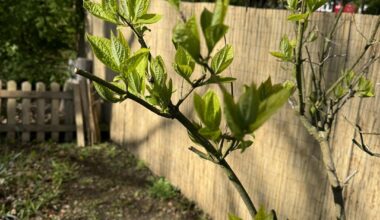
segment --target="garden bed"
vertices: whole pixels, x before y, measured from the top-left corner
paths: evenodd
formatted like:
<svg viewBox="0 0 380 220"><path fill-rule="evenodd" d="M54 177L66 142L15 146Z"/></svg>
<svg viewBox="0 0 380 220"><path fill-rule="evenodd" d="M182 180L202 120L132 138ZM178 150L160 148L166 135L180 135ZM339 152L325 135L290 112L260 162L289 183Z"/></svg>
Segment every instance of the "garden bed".
<svg viewBox="0 0 380 220"><path fill-rule="evenodd" d="M73 145L40 144L38 145L18 147L0 146L0 219L119 219L209 219L196 206L181 195L178 190L173 187L164 179L153 175L146 167L143 161L136 160L126 149L110 144L103 144L92 147L80 148Z"/></svg>

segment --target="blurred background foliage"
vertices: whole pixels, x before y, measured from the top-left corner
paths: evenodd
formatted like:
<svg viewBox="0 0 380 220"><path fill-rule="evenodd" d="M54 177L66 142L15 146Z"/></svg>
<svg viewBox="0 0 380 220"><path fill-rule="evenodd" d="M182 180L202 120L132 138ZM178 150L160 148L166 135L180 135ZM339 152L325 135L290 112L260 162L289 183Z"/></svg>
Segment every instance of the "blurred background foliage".
<svg viewBox="0 0 380 220"><path fill-rule="evenodd" d="M54 81L61 83L70 76L69 64L69 60L76 57L80 35L83 31L83 11L81 8L82 0L0 0L0 80L15 80L19 82L26 80L33 82L40 81L47 83Z"/></svg>

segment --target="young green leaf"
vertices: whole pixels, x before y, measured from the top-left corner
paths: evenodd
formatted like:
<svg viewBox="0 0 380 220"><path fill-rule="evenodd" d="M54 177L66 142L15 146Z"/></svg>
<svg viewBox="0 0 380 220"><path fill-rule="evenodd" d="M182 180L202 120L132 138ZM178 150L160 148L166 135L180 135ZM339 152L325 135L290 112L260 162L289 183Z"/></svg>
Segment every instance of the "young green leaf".
<svg viewBox="0 0 380 220"><path fill-rule="evenodd" d="M87 39L90 44L95 55L99 60L112 70L116 72L119 72L120 68L119 70L118 60L115 60L112 50L111 41L108 39L87 34Z"/></svg>
<svg viewBox="0 0 380 220"><path fill-rule="evenodd" d="M238 104L238 114L241 116L244 129L244 131L248 130L251 124L255 122L259 108L260 101L259 98L258 92L255 85L253 84L250 86L245 86L245 92L239 97Z"/></svg>
<svg viewBox="0 0 380 220"><path fill-rule="evenodd" d="M126 62L130 54L130 50L129 47L125 47L124 43L120 41L120 37L116 37L115 37L113 33L111 31L111 47L113 59L118 68L118 72L122 72L124 70L126 66ZM120 32L119 35L120 36Z"/></svg>
<svg viewBox="0 0 380 220"><path fill-rule="evenodd" d="M216 0L215 5L214 11L212 19L211 25L222 25L224 21L225 17L226 16L229 3L229 0Z"/></svg>
<svg viewBox="0 0 380 220"><path fill-rule="evenodd" d="M212 19L213 17L213 13L211 12L206 8L204 8L201 14L201 27L204 33L205 33L205 30L210 26L211 26Z"/></svg>
<svg viewBox="0 0 380 220"><path fill-rule="evenodd" d="M359 79L358 86L358 92L360 97L374 97L375 95L375 90L372 82L364 77L362 75Z"/></svg>
<svg viewBox="0 0 380 220"><path fill-rule="evenodd" d="M241 151L241 153L242 153L253 144L253 141L249 140L244 140L242 141L241 141L237 148L238 149L242 150Z"/></svg>
<svg viewBox="0 0 380 220"><path fill-rule="evenodd" d="M102 85L95 82L92 83L94 83L94 87L97 92L104 100L114 103L124 100L123 96L114 92L108 88ZM124 89L126 88L125 83L123 86L123 82L110 82L118 87Z"/></svg>
<svg viewBox="0 0 380 220"><path fill-rule="evenodd" d="M126 75L133 73L136 73L140 75L141 76L145 75L148 63L149 49L143 48L135 52L135 54L129 58L126 62L126 67L127 69L123 72L125 76Z"/></svg>
<svg viewBox="0 0 380 220"><path fill-rule="evenodd" d="M128 84L128 91L137 96L144 95L145 91L145 75L141 75L135 72L132 72L126 76L126 80Z"/></svg>
<svg viewBox="0 0 380 220"><path fill-rule="evenodd" d="M127 3L129 18L134 24L137 20L137 19L146 14L150 4L150 0L127 0L126 5Z"/></svg>
<svg viewBox="0 0 380 220"><path fill-rule="evenodd" d="M215 46L223 37L227 32L229 27L223 24L219 24L217 25L213 25L208 27L204 30L204 34L206 42L208 49L210 55Z"/></svg>
<svg viewBox="0 0 380 220"><path fill-rule="evenodd" d="M153 24L159 21L162 17L161 15L155 14L145 14L140 17L139 17L135 23L135 24L139 25L144 24Z"/></svg>
<svg viewBox="0 0 380 220"><path fill-rule="evenodd" d="M308 16L309 18L309 13L306 13L302 14L292 14L287 17L288 20L291 21L295 22L298 21L303 21L307 20Z"/></svg>
<svg viewBox="0 0 380 220"><path fill-rule="evenodd" d="M180 23L176 25L173 31L173 38L172 40L177 49L180 46L184 48L192 57L194 60L198 61L200 56L200 42L198 29L195 18L193 15L186 23Z"/></svg>
<svg viewBox="0 0 380 220"><path fill-rule="evenodd" d="M177 11L181 10L180 9L180 4L181 0L167 0L171 6L172 5L175 9L176 8Z"/></svg>
<svg viewBox="0 0 380 220"><path fill-rule="evenodd" d="M231 94L230 94L225 90L223 90L224 108L224 112L227 124L232 133L237 139L241 139L244 135L243 130L242 120L240 115L238 111L238 107L235 103Z"/></svg>
<svg viewBox="0 0 380 220"><path fill-rule="evenodd" d="M276 112L286 103L288 99L294 91L294 84L289 82L289 83L285 84L280 88L282 89L273 89L271 93L270 94L269 92L267 97L261 97L262 99L260 102L259 108L256 119L254 123L250 125L249 129L250 133L254 132L256 130L267 120ZM278 85L274 85L275 88Z"/></svg>
<svg viewBox="0 0 380 220"><path fill-rule="evenodd" d="M177 50L175 56L175 63L173 64L174 68L175 71L188 82L191 84L190 78L193 72L194 72L195 64L195 63L191 56L180 46Z"/></svg>
<svg viewBox="0 0 380 220"><path fill-rule="evenodd" d="M228 216L228 220L243 220L241 218L231 213L229 213Z"/></svg>
<svg viewBox="0 0 380 220"><path fill-rule="evenodd" d="M119 24L117 17L113 11L111 10L107 10L107 8L104 8L102 4L98 3L95 3L90 0L84 0L83 3L84 8L93 15L102 19L110 22L115 24Z"/></svg>
<svg viewBox="0 0 380 220"><path fill-rule="evenodd" d="M217 96L213 91L209 90L206 94L202 96L202 97L195 93L194 96L194 105L198 116L204 125L210 129L208 130L214 131L219 130L219 128L221 121L221 109L218 97Z"/></svg>
<svg viewBox="0 0 380 220"><path fill-rule="evenodd" d="M293 10L293 11L297 9L298 0L287 0L287 7L289 10Z"/></svg>
<svg viewBox="0 0 380 220"><path fill-rule="evenodd" d="M219 129L215 130L213 130L207 127L205 127L200 129L199 128L199 132L200 134L208 139L215 141L219 141L221 135L221 131Z"/></svg>
<svg viewBox="0 0 380 220"><path fill-rule="evenodd" d="M117 5L117 0L102 0L102 8L114 14L117 12L118 4Z"/></svg>
<svg viewBox="0 0 380 220"><path fill-rule="evenodd" d="M160 86L164 86L166 82L167 76L166 68L165 67L164 62L161 56L158 56L154 59L152 59L151 64L150 66L152 75L154 80L154 83Z"/></svg>
<svg viewBox="0 0 380 220"><path fill-rule="evenodd" d="M233 49L232 49L231 45L226 45L226 46L216 53L214 57L212 58L211 67L215 74L218 74L225 70L232 62L234 57Z"/></svg>
<svg viewBox="0 0 380 220"><path fill-rule="evenodd" d="M254 220L274 220L274 217L272 213L267 213L265 209L263 207L259 207L261 208L258 211L258 212L255 217Z"/></svg>

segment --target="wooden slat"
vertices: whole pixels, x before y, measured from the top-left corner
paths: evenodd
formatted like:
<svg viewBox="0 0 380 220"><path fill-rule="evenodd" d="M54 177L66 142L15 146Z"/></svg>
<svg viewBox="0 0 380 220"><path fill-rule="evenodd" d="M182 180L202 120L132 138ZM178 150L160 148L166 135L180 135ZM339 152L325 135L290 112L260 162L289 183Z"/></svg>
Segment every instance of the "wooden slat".
<svg viewBox="0 0 380 220"><path fill-rule="evenodd" d="M51 106L51 113L52 117L51 120L51 124L57 126L59 125L59 102L60 100L56 98L57 99L52 99ZM58 83L53 82L53 83L50 84L50 88L52 92L58 92L60 89L60 87ZM54 141L58 141L59 139L59 133L57 132L52 132L52 134L51 139Z"/></svg>
<svg viewBox="0 0 380 220"><path fill-rule="evenodd" d="M62 92L56 91L58 92L50 91L45 92L29 91L14 91L0 90L0 97L3 98L21 98L19 97L25 98L29 98L36 99L34 98L54 99L73 99L73 96L71 92Z"/></svg>
<svg viewBox="0 0 380 220"><path fill-rule="evenodd" d="M84 130L83 125L83 117L81 101L79 85L75 83L74 88L74 99L75 117L76 129L77 141L77 145L80 146L85 146Z"/></svg>
<svg viewBox="0 0 380 220"><path fill-rule="evenodd" d="M45 124L45 100L44 98L41 98L37 99L37 117L36 119L37 125L41 125L40 126ZM45 92L46 88L45 84L41 82L38 82L36 85L36 92ZM37 133L36 140L40 142L45 140L45 133L41 131L40 131L38 132Z"/></svg>
<svg viewBox="0 0 380 220"><path fill-rule="evenodd" d="M0 124L0 132L49 132L73 132L77 129L75 125L52 125L46 124L42 125L32 124L27 125L19 124L15 125L15 124L10 125L8 124Z"/></svg>
<svg viewBox="0 0 380 220"><path fill-rule="evenodd" d="M92 130L90 125L90 121L93 119L90 117L89 110L90 112L89 100L87 94L87 83L86 79L80 79L79 82L80 93L81 99L84 124L86 138L88 145L92 146L93 144L92 135Z"/></svg>
<svg viewBox="0 0 380 220"><path fill-rule="evenodd" d="M30 123L30 113L31 100L28 98L23 98L22 103L22 124L25 125L29 125ZM29 140L30 142L30 132L28 131L24 131L21 137L22 143L27 143ZM22 85L22 91L31 91L31 84L28 82L23 82Z"/></svg>
<svg viewBox="0 0 380 220"><path fill-rule="evenodd" d="M74 116L73 101L71 100L64 100L65 122L65 124L70 125L74 124ZM72 92L73 88L73 87L72 83L68 82L66 82L64 86L64 91L68 91ZM73 137L73 133L71 132L66 132L65 135L65 141L68 142L72 141Z"/></svg>
<svg viewBox="0 0 380 220"><path fill-rule="evenodd" d="M12 98L9 98L7 101L7 124L11 126L14 126L16 123L16 100ZM14 91L17 89L17 85L15 81L8 81L7 84L7 90L10 91ZM9 131L7 134L7 140L10 141L14 141L15 139L15 132L13 131Z"/></svg>

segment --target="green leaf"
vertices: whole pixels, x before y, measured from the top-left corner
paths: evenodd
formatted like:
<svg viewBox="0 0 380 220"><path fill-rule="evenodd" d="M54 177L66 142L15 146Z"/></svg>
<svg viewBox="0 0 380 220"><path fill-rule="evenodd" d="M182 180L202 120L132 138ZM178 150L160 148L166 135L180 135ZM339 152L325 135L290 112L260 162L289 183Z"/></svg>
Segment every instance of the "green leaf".
<svg viewBox="0 0 380 220"><path fill-rule="evenodd" d="M195 18L193 15L186 23L180 23L176 25L173 31L173 38L172 40L177 49L180 46L184 48L192 57L194 60L198 61L200 56L200 43L199 34Z"/></svg>
<svg viewBox="0 0 380 220"><path fill-rule="evenodd" d="M155 14L145 14L140 17L139 17L135 23L136 24L152 24L158 22L162 17L161 15Z"/></svg>
<svg viewBox="0 0 380 220"><path fill-rule="evenodd" d="M111 46L111 41L108 39L87 34L87 39L90 44L95 55L99 60L112 70L116 72L119 72L118 64L117 62L112 55L113 54Z"/></svg>
<svg viewBox="0 0 380 220"><path fill-rule="evenodd" d="M97 92L101 97L107 101L114 103L124 100L124 98L118 94L114 92L108 88L102 85L95 82L92 83L94 83L94 87ZM121 82L110 82L113 84L119 87L125 88L126 87L124 83L124 86L121 85Z"/></svg>
<svg viewBox="0 0 380 220"><path fill-rule="evenodd" d="M256 117L259 110L259 97L258 92L255 85L253 84L250 86L245 86L245 92L239 97L238 104L238 113L240 116L242 120L244 130L248 130L251 124L255 122Z"/></svg>
<svg viewBox="0 0 380 220"><path fill-rule="evenodd" d="M292 14L287 17L288 20L291 21L303 21L307 20L307 19L309 15L309 13L306 13L302 14Z"/></svg>
<svg viewBox="0 0 380 220"><path fill-rule="evenodd" d="M190 78L193 72L194 72L195 64L195 63L191 56L181 47L179 47L176 52L175 59L175 63L173 64L174 68L174 70L188 82L191 84Z"/></svg>
<svg viewBox="0 0 380 220"><path fill-rule="evenodd" d="M140 75L141 76L145 75L148 63L149 49L143 48L142 48L137 51L136 51L134 55L129 58L126 62L126 67L127 69L124 73L124 75L132 73L136 73Z"/></svg>
<svg viewBox="0 0 380 220"><path fill-rule="evenodd" d="M218 141L219 140L221 135L221 131L219 129L215 130L213 130L207 127L206 127L199 129L199 132L200 134L208 139L215 141Z"/></svg>
<svg viewBox="0 0 380 220"><path fill-rule="evenodd" d="M180 9L180 2L182 1L178 0L166 0L170 3L169 4L176 8L177 11L181 10Z"/></svg>
<svg viewBox="0 0 380 220"><path fill-rule="evenodd" d="M296 10L297 8L298 0L287 0L287 6L288 4L287 8L291 10Z"/></svg>
<svg viewBox="0 0 380 220"><path fill-rule="evenodd" d="M280 52L272 51L271 50L270 54L275 57L280 59L286 61L287 59L286 55Z"/></svg>
<svg viewBox="0 0 380 220"><path fill-rule="evenodd" d="M214 14L207 9L204 9L201 15L201 25L208 49L210 55L212 51L215 46L219 41L226 34L228 30L228 26L227 26L223 24L224 16L223 14L223 18L218 18L223 20L220 22L213 23L213 21L219 19L215 17L219 16L215 12ZM217 3L220 6L224 7L222 1L218 1ZM218 6L216 6L215 10L217 10ZM226 11L228 9L226 8L225 8ZM220 9L220 10L224 10L225 9ZM227 0L227 4L228 6L228 2Z"/></svg>
<svg viewBox="0 0 380 220"><path fill-rule="evenodd" d="M272 213L267 213L265 209L262 207L261 206L257 213L254 219L255 220L274 220L274 217Z"/></svg>
<svg viewBox="0 0 380 220"><path fill-rule="evenodd" d="M243 220L241 218L231 213L229 213L228 216L228 220Z"/></svg>
<svg viewBox="0 0 380 220"><path fill-rule="evenodd" d="M375 91L373 83L369 80L362 76L359 78L358 87L358 92L360 97L374 97L375 95Z"/></svg>
<svg viewBox="0 0 380 220"><path fill-rule="evenodd" d="M102 8L106 10L107 11L112 12L114 15L117 11L118 5L117 3L117 0L102 0Z"/></svg>
<svg viewBox="0 0 380 220"><path fill-rule="evenodd" d="M152 59L151 64L150 66L152 75L154 79L154 83L158 85L162 86L166 83L167 75L166 69L164 63L164 62L161 56L158 56L154 59Z"/></svg>
<svg viewBox="0 0 380 220"><path fill-rule="evenodd" d="M129 17L130 19L133 23L137 21L137 19L146 14L150 4L150 0L127 0L126 5L127 3Z"/></svg>
<svg viewBox="0 0 380 220"><path fill-rule="evenodd" d="M152 87L149 87L149 93L150 91L152 97L156 97L157 100L159 105L165 110L170 102L171 96L173 92L172 89L172 80L170 79L168 84L166 84L167 78L167 73L165 65L163 59L159 56L155 57L157 58L152 59L150 67L153 80L153 84Z"/></svg>
<svg viewBox="0 0 380 220"><path fill-rule="evenodd" d="M102 19L110 22L115 24L119 24L119 23L115 14L111 11L104 8L103 9L103 5L98 3L95 3L89 0L84 0L83 3L84 8L93 15Z"/></svg>
<svg viewBox="0 0 380 220"><path fill-rule="evenodd" d="M224 21L225 17L226 16L229 3L229 0L216 0L215 5L214 11L212 19L211 25L222 25Z"/></svg>
<svg viewBox="0 0 380 220"><path fill-rule="evenodd" d="M257 116L257 117L254 123L250 125L250 129L249 127L250 132L254 132L256 130L267 120L283 106L294 91L294 84L290 83L289 83L282 86L281 89L275 89L270 92L267 97L261 97L262 99L260 103L259 110ZM274 85L274 87L278 87L278 85Z"/></svg>
<svg viewBox="0 0 380 220"><path fill-rule="evenodd" d="M212 11L211 13L207 8L204 8L201 15L201 26L204 33L205 33L205 30L210 26L211 26L212 19L213 15Z"/></svg>
<svg viewBox="0 0 380 220"><path fill-rule="evenodd" d="M340 85L337 85L335 89L334 90L334 94L337 99L341 98L342 96L348 92L348 89L342 87L344 86Z"/></svg>
<svg viewBox="0 0 380 220"><path fill-rule="evenodd" d="M205 29L204 34L206 42L208 49L209 54L210 54L215 46L223 37L227 32L229 27L223 24L217 24L219 25L214 25L210 26Z"/></svg>
<svg viewBox="0 0 380 220"><path fill-rule="evenodd" d="M231 45L226 45L226 46L216 53L214 57L212 58L211 67L215 74L218 74L225 70L232 62L234 57L233 49L232 49Z"/></svg>
<svg viewBox="0 0 380 220"><path fill-rule="evenodd" d="M253 141L249 140L245 141L247 140L243 140L238 146L237 149L241 149L241 153L242 153L253 144Z"/></svg>
<svg viewBox="0 0 380 220"><path fill-rule="evenodd" d="M221 121L221 109L218 97L217 96L213 91L209 90L206 94L202 96L202 97L195 93L194 96L194 105L198 116L204 125L210 129L208 130L214 131L219 130L219 128Z"/></svg>
<svg viewBox="0 0 380 220"><path fill-rule="evenodd" d="M237 139L241 139L244 135L243 130L242 120L238 112L238 107L235 103L231 94L230 94L225 90L223 90L224 108L224 112L227 123L228 126L233 134Z"/></svg>
<svg viewBox="0 0 380 220"><path fill-rule="evenodd" d="M145 75L141 75L136 73L131 73L126 76L126 78L128 85L128 91L137 96L144 95L145 89Z"/></svg>
<svg viewBox="0 0 380 220"><path fill-rule="evenodd" d="M126 62L130 54L130 48L125 45L126 44L121 41L122 40L124 39L120 32L119 33L119 37L115 37L113 33L111 31L111 47L113 59L118 68L118 72L121 72L125 69L126 65L127 62ZM119 38L122 37L122 39Z"/></svg>
<svg viewBox="0 0 380 220"><path fill-rule="evenodd" d="M328 0L307 0L306 3L308 12L310 13L314 12L319 8L324 5L327 1Z"/></svg>

